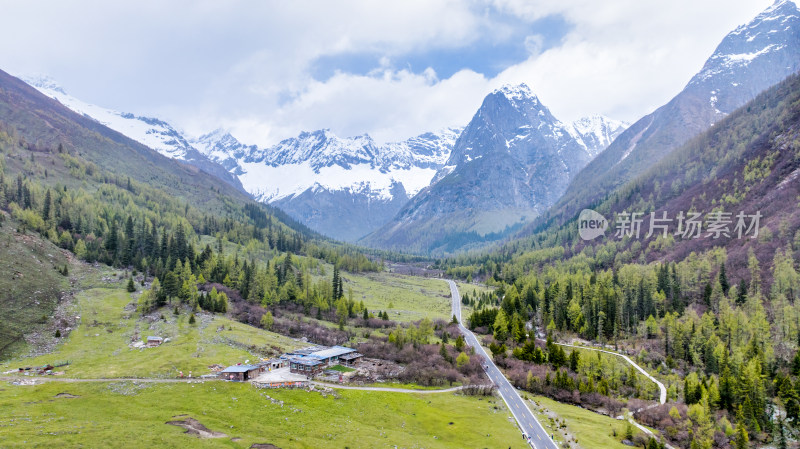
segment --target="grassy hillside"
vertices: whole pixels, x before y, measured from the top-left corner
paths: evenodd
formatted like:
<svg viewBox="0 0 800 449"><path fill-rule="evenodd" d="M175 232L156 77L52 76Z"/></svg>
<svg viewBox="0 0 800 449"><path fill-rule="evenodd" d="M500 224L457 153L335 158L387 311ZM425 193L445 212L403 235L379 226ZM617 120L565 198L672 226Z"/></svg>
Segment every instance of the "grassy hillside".
<svg viewBox="0 0 800 449"><path fill-rule="evenodd" d="M170 195L219 211L224 210L224 196L239 200L247 199L246 195L225 182L196 168L165 157L139 143L116 132L87 117L77 114L18 79L0 70L0 124L13 127L15 140L23 140L32 153L45 153L61 147L62 151L90 162L101 170L130 177L135 180L158 187ZM35 154L33 162L40 162ZM48 167L41 163L33 165Z"/></svg>
<svg viewBox="0 0 800 449"><path fill-rule="evenodd" d="M110 277L119 281L102 288L94 288L78 293L72 311L81 318L80 325L51 353L31 358L15 359L0 366L0 370L4 371L22 364L26 366L41 366L67 360L72 363L63 369L66 376L84 378L145 377L175 378L181 372L198 375L210 373L209 365L220 364L225 366L254 359L259 356L278 355L282 352L300 347L302 343L270 332L250 327L221 316L198 314L196 324L188 324L190 313L185 307L179 307L179 316L168 308L143 317L136 313L136 298L122 288L124 278ZM171 340L158 348L136 349L131 347L131 343L144 340L148 336L160 336Z"/></svg>
<svg viewBox="0 0 800 449"><path fill-rule="evenodd" d="M61 273L65 266L74 271L71 254L59 248L36 234L16 232L20 224L0 211L0 261L0 303L3 318L0 322L0 355L16 353L25 347L24 335L44 329L60 299L66 296L69 291L68 277Z"/></svg>

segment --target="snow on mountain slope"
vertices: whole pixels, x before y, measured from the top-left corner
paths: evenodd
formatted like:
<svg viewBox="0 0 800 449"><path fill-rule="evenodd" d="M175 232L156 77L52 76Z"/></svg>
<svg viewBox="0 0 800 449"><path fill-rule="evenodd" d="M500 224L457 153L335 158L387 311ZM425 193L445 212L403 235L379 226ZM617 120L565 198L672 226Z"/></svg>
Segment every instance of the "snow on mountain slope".
<svg viewBox="0 0 800 449"><path fill-rule="evenodd" d="M612 141L626 129L630 124L622 121L616 120L600 115L594 115L592 116L584 117L572 123L572 127L577 137L585 146L590 155L594 157L607 147Z"/></svg>
<svg viewBox="0 0 800 449"><path fill-rule="evenodd" d="M193 149L184 137L169 124L159 119L139 116L108 109L81 101L66 93L53 79L46 77L23 78L23 80L44 94L55 99L72 110L89 117L112 129L149 147L170 158L185 160L187 153Z"/></svg>
<svg viewBox="0 0 800 449"><path fill-rule="evenodd" d="M446 254L501 238L539 214L558 199L576 173L609 141L622 125L601 117L580 120L577 127L558 121L526 84L501 87L486 96L481 106L456 141L450 156L437 175L433 184L419 193L388 223L362 240L365 244L390 249L399 249Z"/></svg>
<svg viewBox="0 0 800 449"><path fill-rule="evenodd" d="M239 165L239 161L245 158L249 153L259 150L255 145L246 145L238 141L234 136L222 129L217 129L189 142L209 159L218 163L230 172L238 176L244 174L244 169Z"/></svg>
<svg viewBox="0 0 800 449"><path fill-rule="evenodd" d="M764 10L746 24L738 27L725 36L699 72L693 76L683 90L665 104L633 123L576 176L561 199L548 213L550 217L559 217L558 221L568 219L625 183L645 173L666 156L692 138L714 126L724 117L753 99L761 92L800 70L800 10L793 1L779 0Z"/></svg>
<svg viewBox="0 0 800 449"><path fill-rule="evenodd" d="M304 224L322 233L339 239L354 240L376 229L391 219L412 196L429 185L432 179L448 158L461 129L450 128L437 132L431 132L400 142L379 145L368 134L342 139L327 129L304 133L267 148L245 145L226 132L218 130L191 141L202 153L238 176L245 188L259 200L276 205Z"/></svg>
<svg viewBox="0 0 800 449"><path fill-rule="evenodd" d="M137 116L133 114L120 112L84 102L66 93L62 87L50 77L23 77L24 81L44 94L58 101L65 106L76 112L92 119L170 158L181 160L223 180L240 190L244 190L240 182L236 177L234 172L223 166L214 162L194 148L185 137L168 123L156 118Z"/></svg>
<svg viewBox="0 0 800 449"><path fill-rule="evenodd" d="M332 191L347 191L365 196L373 200L393 200L392 190L395 184L402 184L406 193L412 195L429 185L430 181L436 172L436 168L422 168L418 167L398 168L385 171L377 170L369 164L350 165L346 168L340 165L332 165L315 169L309 161L280 165L269 165L259 162L244 162L242 166L245 173L239 176L246 189L262 201L271 202L298 195L308 190L317 191L321 189Z"/></svg>
<svg viewBox="0 0 800 449"><path fill-rule="evenodd" d="M755 17L752 21L738 27L726 36L705 63L701 71L694 76L687 85L686 90L708 102L708 106L715 114L709 121L709 125L732 111L767 87L771 86L800 68L800 44L800 11L794 2L787 0L778 0Z"/></svg>
<svg viewBox="0 0 800 449"><path fill-rule="evenodd" d="M396 183L402 184L406 195L413 195L428 185L436 172L445 162L460 131L456 128L449 128L436 133L428 133L400 142L378 145L367 135L341 139L327 129L302 133L297 137L286 139L271 147L263 148L243 145L231 135L219 130L204 136L193 142L204 154L239 176L246 189L262 201L271 202L298 195L308 190L350 191L377 200L389 200L393 198Z"/></svg>

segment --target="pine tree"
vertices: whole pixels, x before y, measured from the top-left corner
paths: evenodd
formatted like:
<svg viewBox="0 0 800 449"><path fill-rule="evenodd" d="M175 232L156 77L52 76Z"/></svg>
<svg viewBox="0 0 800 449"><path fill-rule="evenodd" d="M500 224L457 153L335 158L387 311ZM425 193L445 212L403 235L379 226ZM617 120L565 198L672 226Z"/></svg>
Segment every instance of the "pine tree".
<svg viewBox="0 0 800 449"><path fill-rule="evenodd" d="M719 275L719 280L722 291L727 297L730 289L730 284L727 278L725 264L722 264L720 268Z"/></svg>
<svg viewBox="0 0 800 449"><path fill-rule="evenodd" d="M792 362L791 369L791 373L796 376L800 376L800 350L798 350L795 355Z"/></svg>
<svg viewBox="0 0 800 449"><path fill-rule="evenodd" d="M42 214L42 217L45 223L49 222L51 218L51 213L52 203L51 192L49 188L46 192L45 197Z"/></svg>
<svg viewBox="0 0 800 449"><path fill-rule="evenodd" d="M187 245L186 232L184 228L182 223L178 223L176 228L175 235L174 249L172 255L174 260L183 260L187 255Z"/></svg>
<svg viewBox="0 0 800 449"><path fill-rule="evenodd" d="M574 372L578 372L579 361L580 357L579 351L573 349L571 353L570 352L569 363L570 369Z"/></svg>
<svg viewBox="0 0 800 449"><path fill-rule="evenodd" d="M336 300L340 298L339 294L340 282L340 275L338 267L334 266L333 276L332 281L332 290L333 300Z"/></svg>
<svg viewBox="0 0 800 449"><path fill-rule="evenodd" d="M456 338L455 343L455 347L458 351L462 351L464 349L465 345L465 341L463 336L460 335Z"/></svg>
<svg viewBox="0 0 800 449"><path fill-rule="evenodd" d="M746 302L747 298L747 285L744 279L740 279L739 285L737 289L736 304L738 305L742 305Z"/></svg>
<svg viewBox="0 0 800 449"><path fill-rule="evenodd" d="M192 325L196 323L196 319L194 314L193 312L190 316L189 320L189 324L193 324Z"/></svg>
<svg viewBox="0 0 800 449"><path fill-rule="evenodd" d="M105 242L105 248L109 253L109 254L113 260L115 258L118 245L118 230L116 220L112 219L111 227L106 237Z"/></svg>
<svg viewBox="0 0 800 449"><path fill-rule="evenodd" d="M713 289L710 283L706 283L703 294L703 303L706 305L710 306L711 304L711 298L713 291Z"/></svg>
<svg viewBox="0 0 800 449"><path fill-rule="evenodd" d="M131 293L136 291L136 287L134 282L133 277L130 277L128 282L127 285L127 291Z"/></svg>
<svg viewBox="0 0 800 449"><path fill-rule="evenodd" d="M747 449L749 445L749 437L746 429L744 415L743 411L741 405L737 412L737 421L735 439L735 449Z"/></svg>
<svg viewBox="0 0 800 449"><path fill-rule="evenodd" d="M125 227L125 237L126 239L123 256L123 262L122 260L124 266L130 266L133 262L134 253L135 247L135 238L134 223L132 217L128 216Z"/></svg>

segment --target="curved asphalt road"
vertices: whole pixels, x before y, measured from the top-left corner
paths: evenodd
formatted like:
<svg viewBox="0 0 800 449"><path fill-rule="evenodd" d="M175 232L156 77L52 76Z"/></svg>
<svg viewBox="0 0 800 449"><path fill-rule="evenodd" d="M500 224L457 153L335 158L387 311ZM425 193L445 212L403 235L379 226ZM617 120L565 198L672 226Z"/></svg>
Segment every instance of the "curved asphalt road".
<svg viewBox="0 0 800 449"><path fill-rule="evenodd" d="M497 387L502 398L512 413L523 433L529 437L531 446L537 449L558 449L558 447L521 398L516 390L497 367L479 343L474 334L461 324L461 296L454 281L447 280L450 286L452 301L452 311L459 321L459 328L465 337L466 343L475 349L475 353L481 355L484 360L482 364L488 376Z"/></svg>

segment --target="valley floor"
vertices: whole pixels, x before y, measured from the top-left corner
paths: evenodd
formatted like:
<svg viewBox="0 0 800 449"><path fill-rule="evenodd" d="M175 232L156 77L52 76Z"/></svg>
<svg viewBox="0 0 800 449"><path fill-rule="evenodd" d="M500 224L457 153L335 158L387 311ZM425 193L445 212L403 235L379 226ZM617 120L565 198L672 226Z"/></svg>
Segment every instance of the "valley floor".
<svg viewBox="0 0 800 449"><path fill-rule="evenodd" d="M99 442L105 447L249 447L254 444L272 444L280 448L367 448L416 447L436 448L477 447L495 448L524 447L516 429L508 420L508 411L498 398L476 398L450 394L433 395L344 390L327 395L299 390L258 390L246 384L216 381L201 383L147 383L132 381L64 384L55 382L32 386L1 385L0 390L0 409L15 411L0 418L0 432L4 447L59 445L96 447ZM194 418L216 437L205 438L185 433L183 428L165 423Z"/></svg>
<svg viewBox="0 0 800 449"><path fill-rule="evenodd" d="M136 294L124 291L125 275L104 269L83 279L86 289L78 292L68 311L78 317L79 324L48 354L15 358L0 364L0 371L6 373L0 385L0 409L14 411L0 418L0 447L68 445L93 447L102 442L103 447L249 447L254 444L271 444L278 448L407 447L525 447L509 412L500 398L463 396L456 390L446 392L378 389L337 389L324 393L301 390L259 390L247 384L212 380L204 382L175 379L182 373L207 374L211 365L251 361L260 353L293 349L307 343L239 323L220 315L198 313L195 324L189 324L189 312L179 307L177 316L170 307L142 318L135 310ZM70 362L54 370L63 372L44 381L14 373L19 367L33 367ZM132 344L149 335L167 336L169 340L157 348L141 349ZM376 280L369 287L382 297L390 298L393 287L381 294ZM410 280L421 288L413 298L420 297L428 280ZM187 421L191 432L166 422ZM398 309L409 301L396 299ZM423 309L415 304L411 311Z"/></svg>

